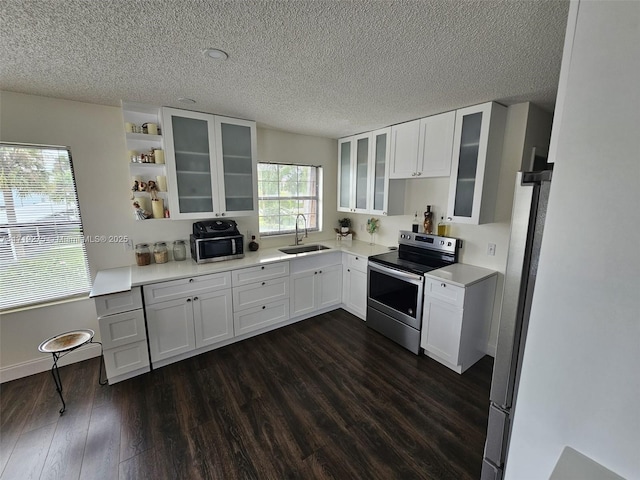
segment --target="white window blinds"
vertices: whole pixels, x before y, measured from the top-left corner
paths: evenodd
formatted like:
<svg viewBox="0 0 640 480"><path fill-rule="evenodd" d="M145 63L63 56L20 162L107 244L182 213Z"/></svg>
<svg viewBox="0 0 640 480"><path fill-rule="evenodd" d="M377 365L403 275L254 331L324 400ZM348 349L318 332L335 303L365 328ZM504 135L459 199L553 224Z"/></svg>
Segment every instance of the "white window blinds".
<svg viewBox="0 0 640 480"><path fill-rule="evenodd" d="M321 227L320 223L321 215L321 200L320 196L321 188L322 168L315 166L294 165L284 164L258 163L259 232L262 236L270 235L289 234L295 232L295 225L298 214L304 214L306 221L307 231L319 231Z"/></svg>
<svg viewBox="0 0 640 480"><path fill-rule="evenodd" d="M41 303L87 293L90 289L90 279L73 169L69 150L59 147L24 145L0 143L0 311Z"/></svg>

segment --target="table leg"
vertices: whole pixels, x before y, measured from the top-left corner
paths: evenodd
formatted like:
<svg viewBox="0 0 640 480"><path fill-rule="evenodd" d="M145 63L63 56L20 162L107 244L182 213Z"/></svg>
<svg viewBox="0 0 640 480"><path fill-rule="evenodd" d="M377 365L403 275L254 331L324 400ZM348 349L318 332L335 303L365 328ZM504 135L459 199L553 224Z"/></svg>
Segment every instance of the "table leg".
<svg viewBox="0 0 640 480"><path fill-rule="evenodd" d="M62 392L63 392L62 384L59 372L58 364L57 364L59 357L56 353L53 353L53 365L51 370L55 385L56 385L56 389L59 395L63 405L59 412L61 416L65 412L66 408L66 404L64 400Z"/></svg>

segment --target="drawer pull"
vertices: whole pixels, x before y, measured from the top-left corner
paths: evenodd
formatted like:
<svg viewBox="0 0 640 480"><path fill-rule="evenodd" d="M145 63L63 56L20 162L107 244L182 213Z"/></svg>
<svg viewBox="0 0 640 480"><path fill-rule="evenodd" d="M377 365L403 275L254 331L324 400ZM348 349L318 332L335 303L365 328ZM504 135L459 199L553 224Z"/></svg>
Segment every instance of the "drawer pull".
<svg viewBox="0 0 640 480"><path fill-rule="evenodd" d="M188 303L190 303L192 301L191 298L189 298L185 301Z"/></svg>
<svg viewBox="0 0 640 480"><path fill-rule="evenodd" d="M320 269L319 273L322 274L322 271Z"/></svg>
<svg viewBox="0 0 640 480"><path fill-rule="evenodd" d="M198 299L197 295L196 298L195 296L193 300L195 301L199 300Z"/></svg>
<svg viewBox="0 0 640 480"><path fill-rule="evenodd" d="M262 286L264 286L266 283L267 282L262 282Z"/></svg>
<svg viewBox="0 0 640 480"><path fill-rule="evenodd" d="M350 272L350 269L347 269L348 272Z"/></svg>
<svg viewBox="0 0 640 480"><path fill-rule="evenodd" d="M262 265L261 270L264 270L266 268L263 266Z"/></svg>
<svg viewBox="0 0 640 480"><path fill-rule="evenodd" d="M441 287L446 288L446 284L445 283L441 283Z"/></svg>
<svg viewBox="0 0 640 480"><path fill-rule="evenodd" d="M194 279L190 279L189 282L189 283L193 283L194 281Z"/></svg>
<svg viewBox="0 0 640 480"><path fill-rule="evenodd" d="M262 309L265 309L266 307L267 306L262 306Z"/></svg>

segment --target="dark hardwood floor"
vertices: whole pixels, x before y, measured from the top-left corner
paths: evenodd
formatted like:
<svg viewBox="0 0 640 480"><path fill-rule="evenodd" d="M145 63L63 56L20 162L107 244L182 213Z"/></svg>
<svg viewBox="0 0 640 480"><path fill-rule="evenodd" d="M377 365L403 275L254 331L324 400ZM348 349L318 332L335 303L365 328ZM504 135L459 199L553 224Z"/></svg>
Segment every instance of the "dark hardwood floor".
<svg viewBox="0 0 640 480"><path fill-rule="evenodd" d="M49 371L1 385L0 466L2 480L25 479L279 479L479 479L486 431L492 359L487 356L461 376L424 356L415 356L365 326L364 322L342 310L338 310L171 365L112 386L98 386L98 358L60 368L68 411L59 417L59 401Z"/></svg>

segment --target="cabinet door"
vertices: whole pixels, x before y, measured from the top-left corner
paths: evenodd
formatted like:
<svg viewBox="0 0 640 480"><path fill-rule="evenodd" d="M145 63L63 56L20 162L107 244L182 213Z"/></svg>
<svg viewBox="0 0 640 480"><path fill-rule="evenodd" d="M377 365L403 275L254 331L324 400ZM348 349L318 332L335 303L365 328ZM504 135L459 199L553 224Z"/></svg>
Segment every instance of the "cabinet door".
<svg viewBox="0 0 640 480"><path fill-rule="evenodd" d="M216 116L215 121L217 155L218 163L218 181L219 199L221 207L220 216L245 216L257 214L257 168L256 145L256 127L255 122Z"/></svg>
<svg viewBox="0 0 640 480"><path fill-rule="evenodd" d="M479 224L492 222L494 218L502 151L503 136L506 119L506 107L490 102L490 103L458 110L456 115L454 141L448 205L448 219L455 223Z"/></svg>
<svg viewBox="0 0 640 480"><path fill-rule="evenodd" d="M353 137L341 139L338 142L339 169L338 176L338 211L349 212L353 212L352 191L352 152L352 141Z"/></svg>
<svg viewBox="0 0 640 480"><path fill-rule="evenodd" d="M232 297L231 289L227 290L219 291L193 297L193 308L195 335L195 343L197 348L216 343L234 337L233 324Z"/></svg>
<svg viewBox="0 0 640 480"><path fill-rule="evenodd" d="M456 113L457 112L453 111L420 119L419 160L417 170L418 177L436 177L443 176L447 177L450 175Z"/></svg>
<svg viewBox="0 0 640 480"><path fill-rule="evenodd" d="M463 310L442 302L425 297L425 306L423 314L423 323L421 335L421 347L445 361L453 365L458 365L460 347Z"/></svg>
<svg viewBox="0 0 640 480"><path fill-rule="evenodd" d="M318 290L317 286L318 280L318 269L292 274L291 277L290 314L294 317L311 313L316 310L318 303Z"/></svg>
<svg viewBox="0 0 640 480"><path fill-rule="evenodd" d="M168 108L163 108L163 123L165 142L168 181L172 192L177 193L170 198L171 217L181 219L201 218L205 215L212 214L220 211L215 154L215 132L213 115Z"/></svg>
<svg viewBox="0 0 640 480"><path fill-rule="evenodd" d="M367 274L352 268L347 268L344 277L345 281L344 290L344 300L343 300L349 311L364 320L366 316L367 288Z"/></svg>
<svg viewBox="0 0 640 480"><path fill-rule="evenodd" d="M391 126L391 148L390 169L389 178L416 178L419 150L420 120L413 121Z"/></svg>
<svg viewBox="0 0 640 480"><path fill-rule="evenodd" d="M289 300L284 300L277 302L244 310L234 313L234 328L235 336L239 336L250 332L268 327L285 321L289 319Z"/></svg>
<svg viewBox="0 0 640 480"><path fill-rule="evenodd" d="M354 185L354 193L353 204L354 212L359 213L367 213L369 209L369 194L370 178L369 174L370 170L371 147L372 143L370 133L354 136L353 144L355 147L355 154L353 171Z"/></svg>
<svg viewBox="0 0 640 480"><path fill-rule="evenodd" d="M152 361L163 360L195 349L195 340L192 298L184 298L151 305L146 307L149 347Z"/></svg>
<svg viewBox="0 0 640 480"><path fill-rule="evenodd" d="M144 314L143 309L140 309L129 312L125 312L98 318L101 339L104 349L109 349L132 343L138 342L146 339L146 334Z"/></svg>
<svg viewBox="0 0 640 480"><path fill-rule="evenodd" d="M390 140L391 132L391 128L387 128L372 132L371 137L372 149L370 167L370 176L371 180L370 189L372 199L370 213L380 215L387 215L388 211L389 179L389 160L391 149L391 144Z"/></svg>
<svg viewBox="0 0 640 480"><path fill-rule="evenodd" d="M318 285L320 291L317 296L318 304L316 305L316 309L320 309L341 303L342 301L342 264L321 268L318 273L319 280Z"/></svg>

